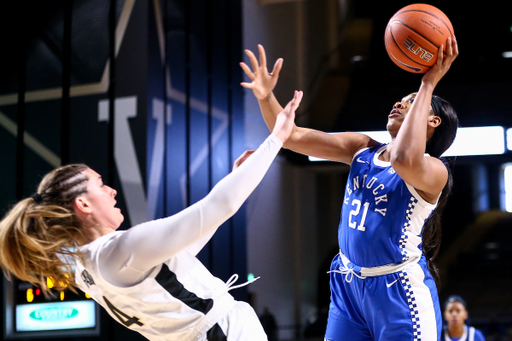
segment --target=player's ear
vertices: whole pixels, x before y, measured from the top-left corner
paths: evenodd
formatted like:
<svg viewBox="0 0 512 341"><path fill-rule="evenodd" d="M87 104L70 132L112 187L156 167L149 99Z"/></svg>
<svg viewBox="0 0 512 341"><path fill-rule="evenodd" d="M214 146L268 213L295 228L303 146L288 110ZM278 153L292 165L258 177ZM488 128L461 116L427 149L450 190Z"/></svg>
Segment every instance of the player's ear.
<svg viewBox="0 0 512 341"><path fill-rule="evenodd" d="M85 213L85 214L89 214L92 212L92 208L90 204L87 199L80 195L74 199L73 206L76 212Z"/></svg>
<svg viewBox="0 0 512 341"><path fill-rule="evenodd" d="M438 127L440 125L442 121L440 117L435 115L430 115L428 119L428 125L434 128Z"/></svg>

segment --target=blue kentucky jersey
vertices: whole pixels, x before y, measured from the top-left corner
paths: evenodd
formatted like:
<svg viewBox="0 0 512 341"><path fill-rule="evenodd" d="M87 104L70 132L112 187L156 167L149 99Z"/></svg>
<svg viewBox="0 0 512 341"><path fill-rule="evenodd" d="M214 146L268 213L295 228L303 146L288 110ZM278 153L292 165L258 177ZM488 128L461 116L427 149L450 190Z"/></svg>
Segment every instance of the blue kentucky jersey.
<svg viewBox="0 0 512 341"><path fill-rule="evenodd" d="M400 263L413 257L418 257L422 256L421 245L422 230L424 223L436 206L429 203L422 199L415 189L403 181L399 175L395 172L390 163L379 160L378 156L385 150L386 145L379 145L361 150L353 157L351 168L346 187L338 233L340 250L350 261L359 266L366 267L372 267L395 263Z"/></svg>

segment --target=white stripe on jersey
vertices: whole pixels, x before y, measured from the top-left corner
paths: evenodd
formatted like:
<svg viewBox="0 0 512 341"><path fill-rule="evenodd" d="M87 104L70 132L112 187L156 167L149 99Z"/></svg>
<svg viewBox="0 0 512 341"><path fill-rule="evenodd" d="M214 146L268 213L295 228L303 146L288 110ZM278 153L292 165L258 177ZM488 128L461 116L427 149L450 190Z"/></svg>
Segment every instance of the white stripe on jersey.
<svg viewBox="0 0 512 341"><path fill-rule="evenodd" d="M417 263L400 273L400 281L405 290L408 297L409 306L413 320L413 326L417 327L414 341L437 341L438 337L437 330L442 326L437 326L435 311L432 295L428 286L426 286L424 282L425 274L420 264Z"/></svg>

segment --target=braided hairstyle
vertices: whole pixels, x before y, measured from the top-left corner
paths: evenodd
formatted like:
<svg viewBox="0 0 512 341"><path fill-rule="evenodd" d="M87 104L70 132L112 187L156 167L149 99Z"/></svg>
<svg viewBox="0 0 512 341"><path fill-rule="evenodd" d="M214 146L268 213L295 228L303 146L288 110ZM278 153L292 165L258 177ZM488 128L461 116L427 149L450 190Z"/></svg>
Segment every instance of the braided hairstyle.
<svg viewBox="0 0 512 341"><path fill-rule="evenodd" d="M76 257L81 258L78 247L83 237L81 230L82 224L74 212L73 207L74 199L81 194L86 193L88 178L84 171L89 168L83 164L72 164L55 169L42 179L35 194L17 203L4 217L0 222L0 266L9 280L12 274L21 280L29 282L41 288L47 296L49 292L47 281L49 278L56 290L62 290L67 287L76 292L72 267Z"/></svg>

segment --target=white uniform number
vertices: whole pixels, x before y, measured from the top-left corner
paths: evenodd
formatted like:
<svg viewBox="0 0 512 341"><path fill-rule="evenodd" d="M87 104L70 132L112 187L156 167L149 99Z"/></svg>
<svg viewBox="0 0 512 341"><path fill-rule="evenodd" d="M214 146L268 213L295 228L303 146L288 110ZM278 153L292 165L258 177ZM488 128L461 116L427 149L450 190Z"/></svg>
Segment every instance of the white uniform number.
<svg viewBox="0 0 512 341"><path fill-rule="evenodd" d="M356 228L361 231L365 231L365 226L364 226L370 203L366 202L363 205L363 211L361 216L360 213L361 209L361 201L357 199L353 199L351 206L355 208L350 211L349 216L348 223L351 228L356 229ZM359 226L357 220L357 219L359 215L360 215L360 219Z"/></svg>

